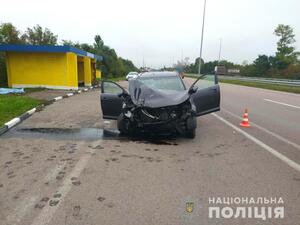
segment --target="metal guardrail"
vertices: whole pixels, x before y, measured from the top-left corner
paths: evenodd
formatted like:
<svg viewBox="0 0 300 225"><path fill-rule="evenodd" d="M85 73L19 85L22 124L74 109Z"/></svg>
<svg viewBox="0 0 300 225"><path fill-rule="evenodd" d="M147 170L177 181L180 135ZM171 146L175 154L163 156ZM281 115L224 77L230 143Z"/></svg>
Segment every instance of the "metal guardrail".
<svg viewBox="0 0 300 225"><path fill-rule="evenodd" d="M262 78L246 77L228 76L219 75L218 77L221 79L234 80L248 81L260 83L275 84L277 84L289 86L300 86L300 80L296 80L282 79Z"/></svg>

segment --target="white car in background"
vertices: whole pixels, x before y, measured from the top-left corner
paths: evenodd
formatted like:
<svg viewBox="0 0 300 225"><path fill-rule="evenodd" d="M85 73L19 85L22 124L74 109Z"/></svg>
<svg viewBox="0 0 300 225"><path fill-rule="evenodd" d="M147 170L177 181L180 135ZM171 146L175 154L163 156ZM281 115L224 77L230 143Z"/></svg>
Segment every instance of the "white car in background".
<svg viewBox="0 0 300 225"><path fill-rule="evenodd" d="M126 80L132 79L138 77L138 72L129 72L126 77Z"/></svg>

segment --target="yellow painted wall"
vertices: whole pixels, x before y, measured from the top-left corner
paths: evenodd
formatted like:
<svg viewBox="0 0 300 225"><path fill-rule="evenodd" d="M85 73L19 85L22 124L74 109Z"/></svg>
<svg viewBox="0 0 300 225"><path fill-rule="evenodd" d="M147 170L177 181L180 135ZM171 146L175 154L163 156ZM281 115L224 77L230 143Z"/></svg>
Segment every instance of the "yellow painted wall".
<svg viewBox="0 0 300 225"><path fill-rule="evenodd" d="M33 53L11 52L7 52L6 56L7 63L8 81L9 87L37 87L37 86L53 88L69 89L76 89L78 85L77 76L77 58L76 54L72 53Z"/></svg>
<svg viewBox="0 0 300 225"><path fill-rule="evenodd" d="M87 86L91 86L92 80L91 62L91 59L87 57L84 57L83 61L84 65L84 85Z"/></svg>
<svg viewBox="0 0 300 225"><path fill-rule="evenodd" d="M96 70L96 78L101 78L101 74L102 75L100 70Z"/></svg>
<svg viewBox="0 0 300 225"><path fill-rule="evenodd" d="M75 88L72 89L77 89L78 87L78 75L77 59L77 55L73 53L69 52L67 54L66 52L67 64L67 75L66 86L70 86Z"/></svg>

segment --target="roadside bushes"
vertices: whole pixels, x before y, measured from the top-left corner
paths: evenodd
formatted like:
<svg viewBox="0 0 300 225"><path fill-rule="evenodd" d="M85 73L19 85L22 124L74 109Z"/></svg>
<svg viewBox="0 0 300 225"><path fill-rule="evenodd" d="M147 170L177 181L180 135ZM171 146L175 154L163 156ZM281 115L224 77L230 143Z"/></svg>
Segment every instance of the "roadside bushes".
<svg viewBox="0 0 300 225"><path fill-rule="evenodd" d="M300 79L300 62L299 64L295 64L289 65L287 69L286 69L281 72L282 76L282 77L290 79Z"/></svg>

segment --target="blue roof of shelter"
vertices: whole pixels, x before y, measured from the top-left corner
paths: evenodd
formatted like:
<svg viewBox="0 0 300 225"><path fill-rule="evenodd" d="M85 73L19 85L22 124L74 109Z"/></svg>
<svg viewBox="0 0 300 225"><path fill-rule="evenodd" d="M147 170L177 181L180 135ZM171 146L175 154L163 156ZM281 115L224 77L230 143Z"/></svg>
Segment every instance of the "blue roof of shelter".
<svg viewBox="0 0 300 225"><path fill-rule="evenodd" d="M98 55L93 54L89 52L84 51L80 49L69 46L64 46L44 45L22 45L6 44L2 44L4 45L0 45L0 51L4 51L21 52L63 52L61 53L71 52L75 53L77 55L81 56L85 56L101 61L103 60L103 57Z"/></svg>

